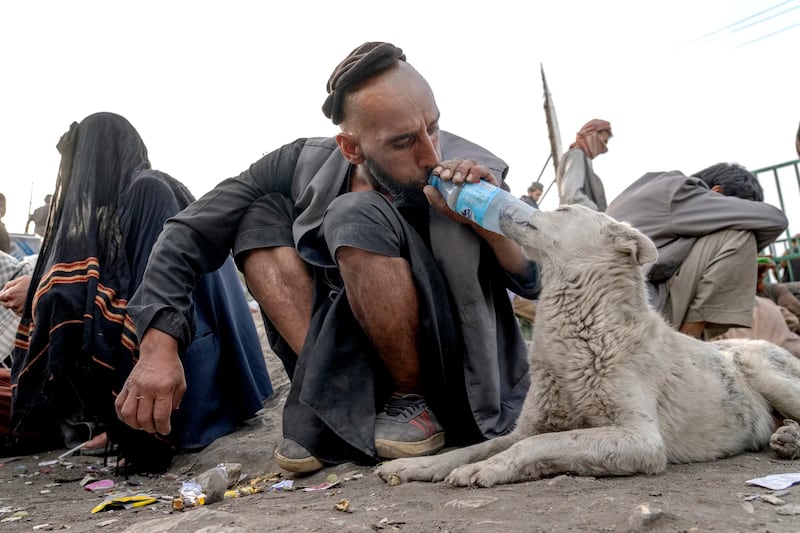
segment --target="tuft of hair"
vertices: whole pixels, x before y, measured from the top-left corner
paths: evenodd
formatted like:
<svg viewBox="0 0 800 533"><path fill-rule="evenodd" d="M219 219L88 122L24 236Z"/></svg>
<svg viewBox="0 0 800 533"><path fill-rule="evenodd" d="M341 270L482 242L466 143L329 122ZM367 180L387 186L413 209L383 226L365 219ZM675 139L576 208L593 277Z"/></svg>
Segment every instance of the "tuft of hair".
<svg viewBox="0 0 800 533"><path fill-rule="evenodd" d="M763 190L756 176L739 164L722 162L711 166L692 175L702 180L711 188L718 185L722 188L722 193L727 196L735 196L744 199L760 202L764 200L764 195Z"/></svg>
<svg viewBox="0 0 800 533"><path fill-rule="evenodd" d="M344 60L338 64L329 78L327 85L328 95L322 107L323 112L336 126L344 120L344 101L349 91L368 78L383 71L393 64L398 61L405 61L405 55L401 49L389 43L381 42L367 42L352 50Z"/></svg>

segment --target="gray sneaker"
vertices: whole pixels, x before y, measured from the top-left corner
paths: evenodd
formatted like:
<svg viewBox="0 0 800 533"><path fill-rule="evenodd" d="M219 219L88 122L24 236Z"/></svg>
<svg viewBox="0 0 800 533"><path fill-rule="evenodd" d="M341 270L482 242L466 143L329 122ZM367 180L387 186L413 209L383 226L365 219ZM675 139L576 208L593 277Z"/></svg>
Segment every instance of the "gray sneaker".
<svg viewBox="0 0 800 533"><path fill-rule="evenodd" d="M317 471L326 466L321 461L314 456L300 444L290 439L284 438L275 452L276 463L283 469L291 472L302 473L309 473Z"/></svg>
<svg viewBox="0 0 800 533"><path fill-rule="evenodd" d="M376 417L375 430L375 445L378 455L382 458L397 458L423 456L433 454L444 446L445 435L442 427L438 422L422 397L414 394L390 397L384 408Z"/></svg>

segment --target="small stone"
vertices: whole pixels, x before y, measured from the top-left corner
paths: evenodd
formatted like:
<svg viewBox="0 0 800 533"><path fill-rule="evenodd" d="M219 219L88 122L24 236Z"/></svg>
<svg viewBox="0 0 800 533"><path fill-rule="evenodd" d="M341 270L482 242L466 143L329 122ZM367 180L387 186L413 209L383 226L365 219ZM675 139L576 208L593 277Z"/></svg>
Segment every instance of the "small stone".
<svg viewBox="0 0 800 533"><path fill-rule="evenodd" d="M761 500L776 506L785 505L785 501L773 495L769 494L765 494L760 497Z"/></svg>

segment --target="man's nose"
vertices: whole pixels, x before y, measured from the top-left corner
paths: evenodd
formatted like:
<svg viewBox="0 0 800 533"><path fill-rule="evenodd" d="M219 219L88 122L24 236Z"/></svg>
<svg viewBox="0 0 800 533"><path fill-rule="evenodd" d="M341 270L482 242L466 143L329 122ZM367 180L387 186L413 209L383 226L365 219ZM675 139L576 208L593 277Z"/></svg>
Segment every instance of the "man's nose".
<svg viewBox="0 0 800 533"><path fill-rule="evenodd" d="M435 140L429 135L424 135L422 141L417 145L419 146L418 157L418 165L421 167L435 167L439 162L438 148Z"/></svg>

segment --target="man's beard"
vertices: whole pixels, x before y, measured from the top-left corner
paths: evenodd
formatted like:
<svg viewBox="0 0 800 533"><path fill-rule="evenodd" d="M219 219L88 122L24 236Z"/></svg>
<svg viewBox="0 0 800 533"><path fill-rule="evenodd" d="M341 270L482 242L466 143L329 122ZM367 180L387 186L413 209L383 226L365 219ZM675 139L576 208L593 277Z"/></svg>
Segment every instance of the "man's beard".
<svg viewBox="0 0 800 533"><path fill-rule="evenodd" d="M427 205L427 200L421 188L417 185L410 184L406 185L399 183L387 172L371 158L365 157L364 165L374 180L373 185L382 193L390 195L396 205L406 205L411 206L423 204Z"/></svg>

